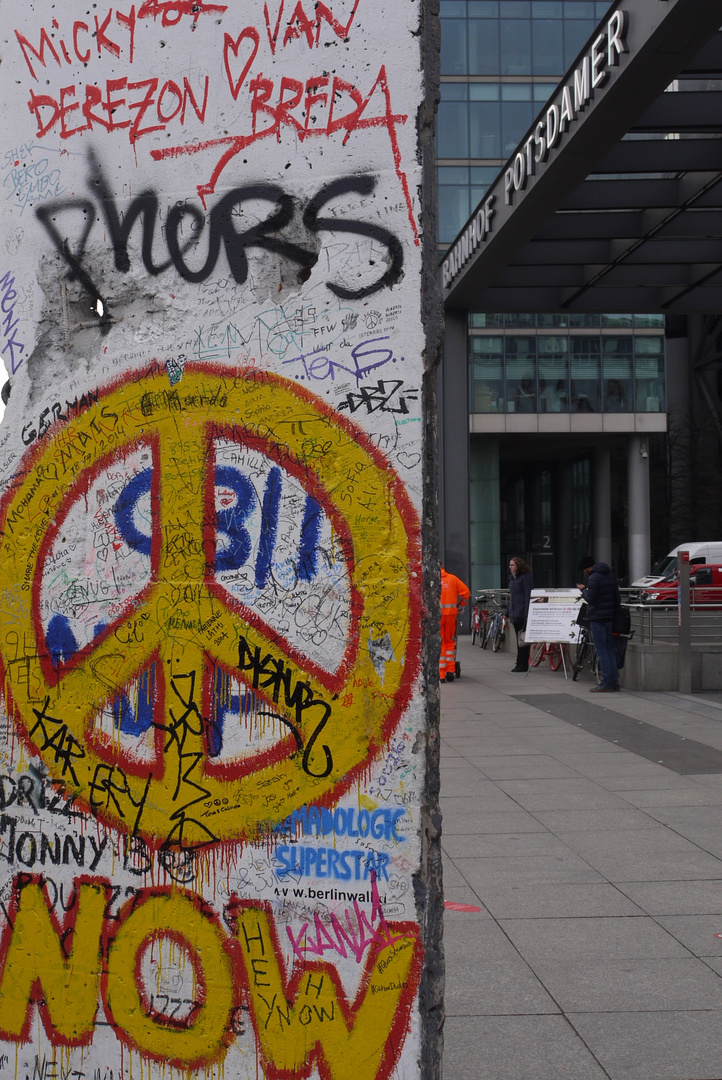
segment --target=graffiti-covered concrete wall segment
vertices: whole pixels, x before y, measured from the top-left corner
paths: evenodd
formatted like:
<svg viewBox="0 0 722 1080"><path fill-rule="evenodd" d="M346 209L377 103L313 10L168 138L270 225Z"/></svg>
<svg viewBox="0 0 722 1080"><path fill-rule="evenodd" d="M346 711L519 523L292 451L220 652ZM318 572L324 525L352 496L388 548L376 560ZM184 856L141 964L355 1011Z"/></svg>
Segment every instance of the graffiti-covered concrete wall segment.
<svg viewBox="0 0 722 1080"><path fill-rule="evenodd" d="M433 1075L418 997L427 948L424 905L427 726L422 688L422 495L424 357L420 110L424 97L421 0L249 0L241 4L148 0L118 6L1 0L4 105L0 226L0 345L11 396L0 432L1 743L0 748L0 1074L109 1080L203 1069L207 1076L379 1080Z"/></svg>

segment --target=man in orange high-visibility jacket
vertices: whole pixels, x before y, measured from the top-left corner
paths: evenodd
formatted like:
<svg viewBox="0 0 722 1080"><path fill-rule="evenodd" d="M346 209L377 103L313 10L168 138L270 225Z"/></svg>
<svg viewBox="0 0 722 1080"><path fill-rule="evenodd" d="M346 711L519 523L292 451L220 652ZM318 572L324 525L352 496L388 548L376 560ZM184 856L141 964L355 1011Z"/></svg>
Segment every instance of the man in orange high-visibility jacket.
<svg viewBox="0 0 722 1080"><path fill-rule="evenodd" d="M439 665L439 674L440 680L450 682L454 680L456 667L456 627L458 614L467 603L470 597L470 589L457 577L441 568L441 649Z"/></svg>

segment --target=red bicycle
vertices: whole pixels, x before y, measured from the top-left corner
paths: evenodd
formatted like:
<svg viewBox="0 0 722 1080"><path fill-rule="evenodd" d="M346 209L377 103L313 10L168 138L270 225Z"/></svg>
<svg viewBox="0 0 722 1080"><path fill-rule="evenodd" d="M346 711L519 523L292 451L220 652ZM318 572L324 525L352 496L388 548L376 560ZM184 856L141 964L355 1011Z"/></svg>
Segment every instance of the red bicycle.
<svg viewBox="0 0 722 1080"><path fill-rule="evenodd" d="M565 644L556 642L536 642L531 645L529 665L535 667L539 666L544 659L548 658L551 670L556 671L562 666Z"/></svg>
<svg viewBox="0 0 722 1080"><path fill-rule="evenodd" d="M472 645L476 642L478 636L481 648L485 648L489 617L488 605L488 598L486 594L482 593L476 596L472 616Z"/></svg>

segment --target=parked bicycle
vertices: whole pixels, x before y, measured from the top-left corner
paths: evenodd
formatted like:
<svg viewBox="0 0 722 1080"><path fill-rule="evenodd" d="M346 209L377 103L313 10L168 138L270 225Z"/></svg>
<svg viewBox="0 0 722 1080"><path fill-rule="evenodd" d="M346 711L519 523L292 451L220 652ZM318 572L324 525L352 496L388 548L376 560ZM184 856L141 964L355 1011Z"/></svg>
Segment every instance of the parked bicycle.
<svg viewBox="0 0 722 1080"><path fill-rule="evenodd" d="M491 641L492 650L497 653L505 639L508 618L506 612L506 604L499 602L494 596L491 602L492 606L490 610L486 635L481 648L486 648L487 644Z"/></svg>
<svg viewBox="0 0 722 1080"><path fill-rule="evenodd" d="M601 681L601 668L595 646L592 639L589 623L581 625L580 632L573 664L573 681L577 680L579 674L586 665L598 685Z"/></svg>
<svg viewBox="0 0 722 1080"><path fill-rule="evenodd" d="M488 608L489 600L487 593L481 593L476 595L472 616L472 644L474 644L479 637L479 643L482 648L485 647L485 640L488 628L489 620L489 612Z"/></svg>
<svg viewBox="0 0 722 1080"><path fill-rule="evenodd" d="M530 666L535 667L539 666L543 660L548 659L551 670L556 672L562 666L563 660L563 652L566 647L564 643L554 642L536 642L531 645L530 654Z"/></svg>

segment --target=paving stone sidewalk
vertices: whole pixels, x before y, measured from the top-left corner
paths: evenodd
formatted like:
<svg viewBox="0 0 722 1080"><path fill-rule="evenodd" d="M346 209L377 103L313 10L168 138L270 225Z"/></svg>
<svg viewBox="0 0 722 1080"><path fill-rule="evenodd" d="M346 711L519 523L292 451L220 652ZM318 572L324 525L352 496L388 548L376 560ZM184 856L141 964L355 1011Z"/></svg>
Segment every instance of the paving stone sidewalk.
<svg viewBox="0 0 722 1080"><path fill-rule="evenodd" d="M463 677L442 687L442 800L445 898L448 904L480 908L444 912L447 969L444 1080L722 1080L722 694L683 696L667 693L589 694L590 683L568 681L545 665L525 675L511 673L513 657L481 650L466 637L458 643Z"/></svg>

